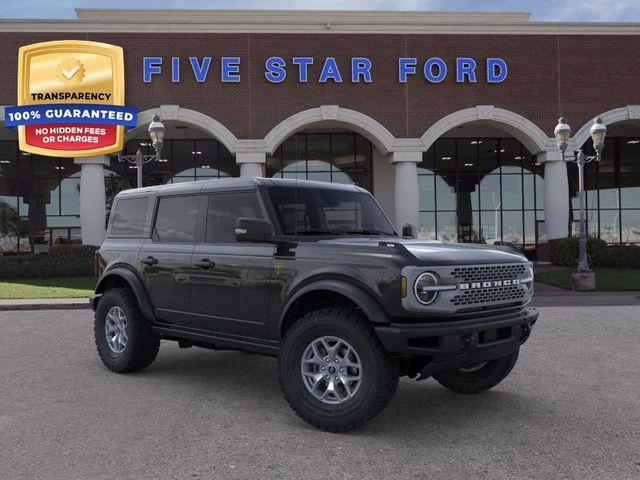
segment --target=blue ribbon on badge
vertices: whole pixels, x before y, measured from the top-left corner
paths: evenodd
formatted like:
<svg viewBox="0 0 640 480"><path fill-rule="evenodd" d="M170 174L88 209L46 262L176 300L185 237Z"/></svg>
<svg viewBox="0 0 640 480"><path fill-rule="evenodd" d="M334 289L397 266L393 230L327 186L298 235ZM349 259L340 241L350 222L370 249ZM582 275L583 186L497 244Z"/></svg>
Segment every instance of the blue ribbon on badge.
<svg viewBox="0 0 640 480"><path fill-rule="evenodd" d="M136 108L114 105L86 104L43 104L41 105L15 106L5 108L5 126L12 128L28 125L61 124L96 124L119 125L132 128L137 126L137 112Z"/></svg>

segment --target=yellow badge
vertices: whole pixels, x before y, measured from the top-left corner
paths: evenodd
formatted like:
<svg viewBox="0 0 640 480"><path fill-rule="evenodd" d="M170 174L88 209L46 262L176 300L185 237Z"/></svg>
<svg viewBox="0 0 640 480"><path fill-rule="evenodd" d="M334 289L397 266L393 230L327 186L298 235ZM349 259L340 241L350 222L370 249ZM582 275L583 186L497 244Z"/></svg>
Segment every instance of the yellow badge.
<svg viewBox="0 0 640 480"><path fill-rule="evenodd" d="M66 40L39 43L21 47L19 51L18 74L18 105L23 108L13 113L18 124L20 150L43 155L65 157L83 157L111 153L122 150L124 137L124 102L125 96L123 51L121 47L102 43L86 41ZM33 106L31 110L24 106Z"/></svg>

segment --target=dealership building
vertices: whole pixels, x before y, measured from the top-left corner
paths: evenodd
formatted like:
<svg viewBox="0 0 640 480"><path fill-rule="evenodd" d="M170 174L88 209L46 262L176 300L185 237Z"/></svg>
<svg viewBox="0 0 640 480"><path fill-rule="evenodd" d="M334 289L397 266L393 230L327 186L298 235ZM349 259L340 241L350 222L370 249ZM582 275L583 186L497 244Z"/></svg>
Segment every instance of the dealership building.
<svg viewBox="0 0 640 480"><path fill-rule="evenodd" d="M138 126L125 133L125 153L152 152L146 129L157 112L167 128L161 160L144 165L143 184L151 185L234 176L282 177L356 184L370 190L398 228L410 223L419 238L458 242L513 242L534 255L549 240L574 233L579 215L577 166L562 161L553 133L558 118L565 115L573 130L568 150L593 151L588 130L598 115L609 128L601 162L588 164L585 171L588 232L612 244L640 242L640 23L533 23L527 13L471 13L316 11L140 10L78 9L73 20L0 20L0 106L16 105L18 49L22 46L52 40L88 40L121 46L124 50L126 105L138 109ZM0 126L0 253L39 251L60 243L99 244L104 236L105 220L114 192L136 183L136 168L110 155L85 158L46 157L19 151L16 131Z"/></svg>

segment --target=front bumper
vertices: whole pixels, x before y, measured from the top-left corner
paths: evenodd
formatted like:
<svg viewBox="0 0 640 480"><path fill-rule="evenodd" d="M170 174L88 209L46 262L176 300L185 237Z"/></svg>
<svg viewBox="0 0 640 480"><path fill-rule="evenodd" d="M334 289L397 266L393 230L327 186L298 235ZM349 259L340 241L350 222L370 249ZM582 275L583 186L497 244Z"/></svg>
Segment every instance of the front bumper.
<svg viewBox="0 0 640 480"><path fill-rule="evenodd" d="M518 349L528 338L532 327L538 317L538 311L533 308L527 308L517 312L469 320L413 324L392 324L374 328L377 334L387 351L398 356L408 358L426 358L429 362L422 372L423 377L429 376L438 371L469 366L508 355Z"/></svg>

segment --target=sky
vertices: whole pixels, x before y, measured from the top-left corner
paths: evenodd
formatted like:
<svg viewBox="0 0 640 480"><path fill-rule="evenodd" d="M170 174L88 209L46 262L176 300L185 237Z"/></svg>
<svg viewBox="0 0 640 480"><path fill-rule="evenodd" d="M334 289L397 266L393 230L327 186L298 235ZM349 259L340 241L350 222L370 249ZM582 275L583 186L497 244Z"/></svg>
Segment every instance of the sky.
<svg viewBox="0 0 640 480"><path fill-rule="evenodd" d="M511 11L532 13L532 21L595 22L640 22L640 0L352 0L346 1L330 0L138 0L108 1L104 0L21 0L3 2L0 18L75 18L74 8L235 8L258 9L295 9L410 10L437 11Z"/></svg>

